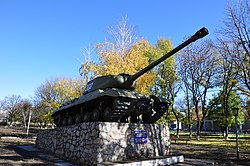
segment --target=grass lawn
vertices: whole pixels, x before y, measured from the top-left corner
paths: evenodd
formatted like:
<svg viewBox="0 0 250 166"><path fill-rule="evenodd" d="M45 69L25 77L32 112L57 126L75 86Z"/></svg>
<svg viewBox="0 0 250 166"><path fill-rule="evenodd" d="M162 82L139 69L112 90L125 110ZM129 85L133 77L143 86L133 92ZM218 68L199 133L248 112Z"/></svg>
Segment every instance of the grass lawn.
<svg viewBox="0 0 250 166"><path fill-rule="evenodd" d="M229 139L227 140L226 141L222 134L202 134L200 138L200 140L196 140L194 134L193 136L190 140L188 134L189 133L182 133L181 131L179 139L178 137L177 139L175 135L175 139L171 141L172 143L181 144L195 145L202 146L214 147L218 148L222 148L235 149L236 145L236 138L235 134L229 134ZM250 152L250 134L239 134L239 146L240 150L249 150Z"/></svg>

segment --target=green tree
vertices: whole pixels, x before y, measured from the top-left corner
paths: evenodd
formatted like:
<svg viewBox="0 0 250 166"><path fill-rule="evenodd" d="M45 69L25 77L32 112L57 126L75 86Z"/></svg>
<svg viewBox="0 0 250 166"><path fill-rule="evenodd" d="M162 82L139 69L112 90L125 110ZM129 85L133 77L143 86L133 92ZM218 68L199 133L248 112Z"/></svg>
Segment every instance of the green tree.
<svg viewBox="0 0 250 166"><path fill-rule="evenodd" d="M180 82L177 73L176 69L176 65L174 56L172 56L158 65L155 69L156 74L155 83L154 87L152 89L152 93L158 96L165 98L169 101L171 102L170 108L168 112L172 112L171 113L167 113L158 121L164 121L163 119L169 114L170 117L172 113L177 121L178 124L180 120L179 117L179 112L175 109L174 108L174 104L175 98L180 88ZM159 58L173 49L171 41L163 38L160 38L157 42L156 46L152 47L150 56L155 60ZM177 136L179 136L179 125L177 128Z"/></svg>
<svg viewBox="0 0 250 166"><path fill-rule="evenodd" d="M229 127L233 125L235 125L234 112L232 111L236 108L239 108L238 124L242 124L244 120L244 115L241 108L241 101L240 97L235 93L237 92L233 90L227 95L229 96L225 96L223 91L220 91L220 92L217 97L213 98L209 103L208 107L210 111L209 112L208 117L211 119L216 121L219 125L222 131L224 131ZM229 98L226 100L229 102L225 103L225 97ZM224 106L227 105L227 107ZM226 137L225 137L226 139L228 138Z"/></svg>
<svg viewBox="0 0 250 166"><path fill-rule="evenodd" d="M245 104L244 115L245 113L245 121L249 120L250 118L250 99L248 98Z"/></svg>
<svg viewBox="0 0 250 166"><path fill-rule="evenodd" d="M162 118L161 118L155 123L160 124L167 124L173 121L177 121L177 117L179 120L178 122L184 121L184 116L180 111L175 108L174 109L173 111L172 108L168 108L171 110L169 111L162 116Z"/></svg>
<svg viewBox="0 0 250 166"><path fill-rule="evenodd" d="M220 64L218 77L217 82L217 86L221 88L222 89L221 92L220 96L223 96L223 110L225 111L225 115L228 116L229 108L228 109L229 103L229 98L231 94L231 91L237 86L238 80L237 82L237 77L239 72L238 70L232 62L233 60L231 55L233 52L233 54L237 53L237 48L229 46L229 44L221 40L220 41L220 42L216 47L220 56ZM225 132L224 135L227 140L228 138L228 127L226 127L224 131Z"/></svg>
<svg viewBox="0 0 250 166"><path fill-rule="evenodd" d="M154 87L152 89L152 93L157 95L168 99L172 102L172 96L174 96L173 90L178 82L178 77L176 71L176 69L175 58L172 56L158 65L155 69L156 74L155 83ZM159 58L173 49L171 41L162 38L157 41L157 45L156 46L152 46L153 48L151 49L150 56L152 60L155 60Z"/></svg>

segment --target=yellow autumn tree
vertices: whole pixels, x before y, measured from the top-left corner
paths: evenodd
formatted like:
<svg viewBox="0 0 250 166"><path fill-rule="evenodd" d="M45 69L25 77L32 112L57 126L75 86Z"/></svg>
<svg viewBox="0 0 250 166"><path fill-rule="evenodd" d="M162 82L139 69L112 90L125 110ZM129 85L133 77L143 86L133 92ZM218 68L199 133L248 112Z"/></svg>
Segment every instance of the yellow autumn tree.
<svg viewBox="0 0 250 166"><path fill-rule="evenodd" d="M61 104L65 102L69 101L75 98L77 98L83 94L83 88L85 85L83 84L87 84L80 78L75 78L77 79L60 79L56 82L52 88L55 94L54 97L55 101L56 101Z"/></svg>
<svg viewBox="0 0 250 166"><path fill-rule="evenodd" d="M100 63L96 64L92 64L92 68L95 74L100 76L103 75L116 75L121 73L125 73L133 75L134 74L145 67L149 64L149 60L147 56L146 55L151 47L148 41L144 40L139 41L133 45L131 47L124 56L120 56L119 52L113 51L116 50L112 47L107 47L108 43L97 44L97 53L99 57L100 61ZM136 91L143 94L149 94L150 92L150 88L153 86L154 82L155 73L152 71L146 73L139 78L138 79L136 85Z"/></svg>
<svg viewBox="0 0 250 166"><path fill-rule="evenodd" d="M145 67L149 64L149 59L147 55L151 47L148 41L140 39L136 36L134 27L127 24L127 18L123 17L115 26L110 26L108 32L109 36L109 40L105 39L105 41L97 44L95 49L99 59L99 63L95 63L92 61L87 61L81 65L81 73L86 79L92 72L94 76L115 75L122 73L130 74L132 75ZM155 74L152 70L139 77L137 81L136 87L136 91L143 94L149 94L150 90L154 83Z"/></svg>
<svg viewBox="0 0 250 166"><path fill-rule="evenodd" d="M42 121L52 122L53 121L51 116L52 112L58 108L64 103L76 98L80 97L83 93L83 89L86 83L82 78L54 78L50 80L48 80L42 84L38 87L35 93L35 103L36 103L33 109L35 110L34 113L37 118L37 120Z"/></svg>
<svg viewBox="0 0 250 166"><path fill-rule="evenodd" d="M125 71L130 74L135 74L135 73L149 65L149 60L148 56L146 56L149 52L151 48L151 47L148 41L144 40L142 40L140 41L131 47L130 51L128 53L124 58L125 61L124 66L127 70ZM136 91L137 91L143 94L149 94L150 92L150 90L154 83L155 74L154 71L149 71L138 78L136 86Z"/></svg>

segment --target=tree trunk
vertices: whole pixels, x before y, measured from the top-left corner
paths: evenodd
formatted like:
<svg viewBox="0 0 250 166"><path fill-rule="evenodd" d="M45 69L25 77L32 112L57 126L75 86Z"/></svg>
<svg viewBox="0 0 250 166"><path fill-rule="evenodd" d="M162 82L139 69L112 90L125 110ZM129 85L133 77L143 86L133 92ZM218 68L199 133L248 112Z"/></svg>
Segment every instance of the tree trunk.
<svg viewBox="0 0 250 166"><path fill-rule="evenodd" d="M225 140L228 140L228 125L225 129L225 135L224 133Z"/></svg>
<svg viewBox="0 0 250 166"><path fill-rule="evenodd" d="M190 111L189 104L188 105L188 128L189 134L189 138L192 138L192 128L191 130L192 126L191 121Z"/></svg>
<svg viewBox="0 0 250 166"><path fill-rule="evenodd" d="M200 121L199 115L198 102L194 102L195 104L195 111L197 120L196 135L196 139L199 140L200 138L200 130L201 132L200 128L201 124L201 119Z"/></svg>
<svg viewBox="0 0 250 166"><path fill-rule="evenodd" d="M24 111L22 109L23 119L24 127L27 128L26 121L26 117Z"/></svg>
<svg viewBox="0 0 250 166"><path fill-rule="evenodd" d="M177 120L177 138L179 138L179 120Z"/></svg>
<svg viewBox="0 0 250 166"><path fill-rule="evenodd" d="M199 119L197 122L197 126L196 139L199 140L200 138L200 129L201 123Z"/></svg>
<svg viewBox="0 0 250 166"><path fill-rule="evenodd" d="M193 125L189 124L188 126L189 134L189 138L192 138L192 133L191 126Z"/></svg>
<svg viewBox="0 0 250 166"><path fill-rule="evenodd" d="M12 126L13 120L13 115L11 114L10 113L9 118L10 126Z"/></svg>
<svg viewBox="0 0 250 166"><path fill-rule="evenodd" d="M188 93L188 89L187 85L185 85L186 89L186 98L187 102L188 116L188 124L189 138L192 138L192 134L191 125L192 127L191 121L190 106Z"/></svg>
<svg viewBox="0 0 250 166"><path fill-rule="evenodd" d="M174 110L173 103L171 106L171 109L176 119L177 123L177 134L176 132L177 136L176 134L177 138L179 138L179 120L178 116Z"/></svg>

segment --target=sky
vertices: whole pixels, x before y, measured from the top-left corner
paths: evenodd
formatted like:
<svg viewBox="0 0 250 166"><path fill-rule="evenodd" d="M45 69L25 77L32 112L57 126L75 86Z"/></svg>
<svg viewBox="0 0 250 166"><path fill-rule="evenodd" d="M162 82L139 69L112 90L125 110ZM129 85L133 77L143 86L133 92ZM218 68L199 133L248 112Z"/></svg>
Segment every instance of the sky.
<svg viewBox="0 0 250 166"><path fill-rule="evenodd" d="M214 38L216 29L223 26L223 21L226 17L227 0L176 0L172 1L162 0L0 0L0 101L10 95L20 95L22 98L31 99L34 95L36 89L47 80L58 77L69 77L73 78L80 77L79 72L80 62L76 59L85 60L81 52L81 48L86 48L90 45L94 45L99 42L103 42L107 34L107 30L108 26L114 26L122 17L127 16L128 24L135 26L139 35L150 41L151 44L156 44L157 40L161 37L172 40L174 47L181 43L184 37L192 35L202 27L207 27L210 33L206 38Z"/></svg>

